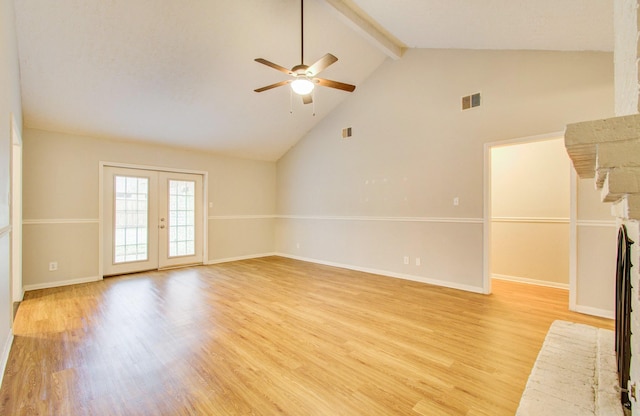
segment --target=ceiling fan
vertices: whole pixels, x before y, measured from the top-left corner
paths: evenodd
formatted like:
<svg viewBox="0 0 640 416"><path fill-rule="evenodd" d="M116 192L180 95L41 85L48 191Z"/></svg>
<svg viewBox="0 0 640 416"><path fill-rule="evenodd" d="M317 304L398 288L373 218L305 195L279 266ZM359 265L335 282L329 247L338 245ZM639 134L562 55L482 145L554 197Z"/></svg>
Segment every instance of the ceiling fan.
<svg viewBox="0 0 640 416"><path fill-rule="evenodd" d="M294 78L255 89L254 92L261 92L285 85L290 84L293 92L301 96L304 104L309 104L313 102L312 93L316 84L321 86L333 88L349 92L353 92L357 86L336 81L315 77L322 71L339 59L333 55L328 53L310 66L304 65L304 17L303 0L301 0L301 64L297 65L290 69L284 67L262 58L256 58L255 61L287 74Z"/></svg>

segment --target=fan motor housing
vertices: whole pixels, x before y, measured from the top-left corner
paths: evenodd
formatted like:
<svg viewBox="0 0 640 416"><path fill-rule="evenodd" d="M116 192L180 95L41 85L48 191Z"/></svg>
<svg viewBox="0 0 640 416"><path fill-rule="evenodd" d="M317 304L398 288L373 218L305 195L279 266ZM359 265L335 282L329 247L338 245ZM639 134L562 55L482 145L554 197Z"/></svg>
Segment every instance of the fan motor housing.
<svg viewBox="0 0 640 416"><path fill-rule="evenodd" d="M306 75L306 72L309 67L306 65L300 64L302 65L297 65L292 68L291 70L292 74L305 75Z"/></svg>

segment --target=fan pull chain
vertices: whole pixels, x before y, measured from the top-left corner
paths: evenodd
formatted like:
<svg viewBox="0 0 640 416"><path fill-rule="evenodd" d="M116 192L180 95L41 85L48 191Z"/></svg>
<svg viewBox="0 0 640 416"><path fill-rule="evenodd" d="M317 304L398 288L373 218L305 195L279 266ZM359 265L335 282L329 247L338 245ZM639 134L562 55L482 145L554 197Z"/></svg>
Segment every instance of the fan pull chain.
<svg viewBox="0 0 640 416"><path fill-rule="evenodd" d="M290 114L293 114L293 92L291 88L289 88L290 94Z"/></svg>
<svg viewBox="0 0 640 416"><path fill-rule="evenodd" d="M313 115L315 118L316 113L315 112L315 105L316 101L315 96L315 91L313 91L312 94L312 98L313 102L312 100L313 110Z"/></svg>

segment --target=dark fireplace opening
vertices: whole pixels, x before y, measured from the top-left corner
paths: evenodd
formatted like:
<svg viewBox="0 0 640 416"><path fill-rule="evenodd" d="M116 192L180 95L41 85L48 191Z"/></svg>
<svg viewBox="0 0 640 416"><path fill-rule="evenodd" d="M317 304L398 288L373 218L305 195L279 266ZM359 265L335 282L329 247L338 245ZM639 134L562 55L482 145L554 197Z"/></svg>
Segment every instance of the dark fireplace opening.
<svg viewBox="0 0 640 416"><path fill-rule="evenodd" d="M616 324L615 331L617 367L619 386L621 393L621 403L625 408L630 409L631 405L627 388L627 384L630 377L631 349L631 294L632 290L631 283L631 245L635 243L628 237L626 228L623 224L619 229L618 238L617 267L616 274Z"/></svg>

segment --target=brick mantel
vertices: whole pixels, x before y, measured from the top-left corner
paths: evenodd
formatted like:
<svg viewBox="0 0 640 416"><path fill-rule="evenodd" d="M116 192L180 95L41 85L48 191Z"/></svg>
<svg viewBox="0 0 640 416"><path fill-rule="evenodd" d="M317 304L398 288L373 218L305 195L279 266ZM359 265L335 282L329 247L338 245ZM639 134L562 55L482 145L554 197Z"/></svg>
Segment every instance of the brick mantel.
<svg viewBox="0 0 640 416"><path fill-rule="evenodd" d="M565 132L565 147L580 178L595 178L595 187L601 190L601 198L603 202L613 202L612 214L623 219L640 220L640 113L626 116L577 123L568 125Z"/></svg>

